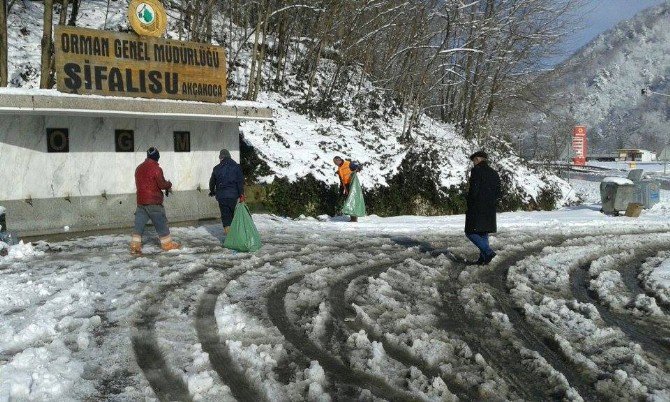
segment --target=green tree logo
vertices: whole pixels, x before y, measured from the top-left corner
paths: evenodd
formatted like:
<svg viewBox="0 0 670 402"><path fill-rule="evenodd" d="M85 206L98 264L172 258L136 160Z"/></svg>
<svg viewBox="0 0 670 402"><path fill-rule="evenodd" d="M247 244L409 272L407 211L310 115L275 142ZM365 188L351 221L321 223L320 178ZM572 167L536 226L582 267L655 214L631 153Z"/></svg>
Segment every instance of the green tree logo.
<svg viewBox="0 0 670 402"><path fill-rule="evenodd" d="M145 3L141 3L137 8L137 16L140 22L145 25L149 25L153 23L155 19L155 12L151 6Z"/></svg>

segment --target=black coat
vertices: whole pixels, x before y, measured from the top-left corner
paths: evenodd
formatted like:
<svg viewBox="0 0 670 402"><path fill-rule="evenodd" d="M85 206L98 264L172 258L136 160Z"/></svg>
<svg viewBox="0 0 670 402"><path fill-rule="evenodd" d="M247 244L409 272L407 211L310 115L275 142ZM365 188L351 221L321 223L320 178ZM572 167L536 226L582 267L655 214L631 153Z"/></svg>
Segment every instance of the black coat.
<svg viewBox="0 0 670 402"><path fill-rule="evenodd" d="M216 194L216 199L219 201L225 199L232 199L237 198L244 194L244 180L242 171L240 165L230 158L225 158L219 164L214 167L209 184L210 192Z"/></svg>
<svg viewBox="0 0 670 402"><path fill-rule="evenodd" d="M467 208L465 224L465 233L495 233L497 230L496 217L496 206L497 202L501 197L501 188L500 179L498 173L494 170L485 162L482 162L472 168L469 183L469 189L467 197Z"/></svg>

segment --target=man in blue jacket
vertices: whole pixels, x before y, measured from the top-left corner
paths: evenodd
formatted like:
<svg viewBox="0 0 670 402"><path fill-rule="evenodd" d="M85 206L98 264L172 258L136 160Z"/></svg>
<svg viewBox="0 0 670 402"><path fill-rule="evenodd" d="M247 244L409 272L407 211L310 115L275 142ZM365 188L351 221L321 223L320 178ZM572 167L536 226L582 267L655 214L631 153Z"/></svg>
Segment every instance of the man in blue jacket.
<svg viewBox="0 0 670 402"><path fill-rule="evenodd" d="M209 196L216 196L220 209L222 222L225 234L228 234L233 217L235 208L238 200L241 202L245 202L244 189L244 177L240 165L232 159L229 151L225 149L221 149L219 157L220 163L214 167L209 184L210 191Z"/></svg>

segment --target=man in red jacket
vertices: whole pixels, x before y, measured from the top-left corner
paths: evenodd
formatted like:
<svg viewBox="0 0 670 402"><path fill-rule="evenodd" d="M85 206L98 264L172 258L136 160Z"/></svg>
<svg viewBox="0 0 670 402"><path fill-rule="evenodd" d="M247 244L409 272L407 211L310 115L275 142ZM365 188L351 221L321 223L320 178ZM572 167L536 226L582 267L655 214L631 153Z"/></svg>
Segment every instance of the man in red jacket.
<svg viewBox="0 0 670 402"><path fill-rule="evenodd" d="M168 195L173 183L164 179L163 172L158 163L160 156L158 148L152 147L147 151L147 159L136 168L135 175L137 194L137 208L135 214L135 221L130 248L131 254L140 255L142 251L142 234L147 223L151 220L160 238L161 248L165 251L181 248L181 245L172 240L170 233L163 203L164 196L162 190Z"/></svg>

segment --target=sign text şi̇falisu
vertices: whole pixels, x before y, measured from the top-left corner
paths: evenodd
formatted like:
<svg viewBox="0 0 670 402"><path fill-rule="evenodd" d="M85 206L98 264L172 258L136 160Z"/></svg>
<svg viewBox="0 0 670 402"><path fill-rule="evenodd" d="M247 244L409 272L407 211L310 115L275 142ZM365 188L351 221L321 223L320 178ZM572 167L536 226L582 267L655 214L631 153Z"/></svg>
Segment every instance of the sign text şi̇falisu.
<svg viewBox="0 0 670 402"><path fill-rule="evenodd" d="M193 100L209 102L224 102L226 95L226 63L224 49L217 46L191 42L174 41L149 37L141 37L136 35L57 25L55 29L57 87L59 91L68 93L172 99Z"/></svg>

